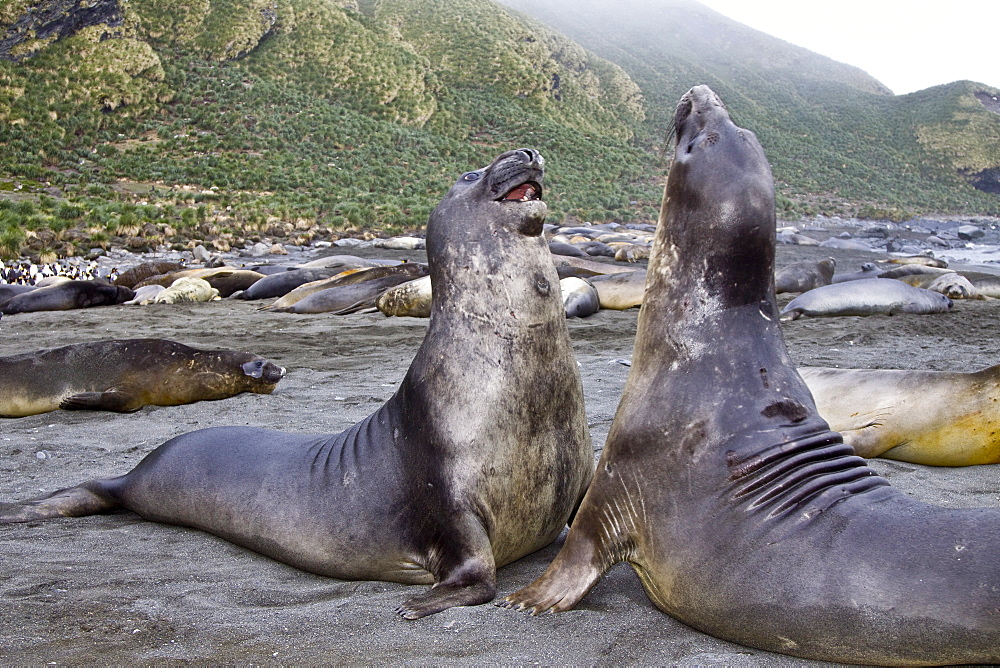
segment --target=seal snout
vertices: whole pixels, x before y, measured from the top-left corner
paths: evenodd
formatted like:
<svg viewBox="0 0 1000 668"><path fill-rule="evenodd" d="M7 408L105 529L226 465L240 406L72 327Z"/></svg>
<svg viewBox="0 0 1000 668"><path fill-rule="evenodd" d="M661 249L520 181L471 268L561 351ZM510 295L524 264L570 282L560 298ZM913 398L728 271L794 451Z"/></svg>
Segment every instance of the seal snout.
<svg viewBox="0 0 1000 668"><path fill-rule="evenodd" d="M490 171L490 186L496 200L523 202L536 201L542 198L542 182L544 175L544 158L537 150L522 148L508 152L496 160Z"/></svg>

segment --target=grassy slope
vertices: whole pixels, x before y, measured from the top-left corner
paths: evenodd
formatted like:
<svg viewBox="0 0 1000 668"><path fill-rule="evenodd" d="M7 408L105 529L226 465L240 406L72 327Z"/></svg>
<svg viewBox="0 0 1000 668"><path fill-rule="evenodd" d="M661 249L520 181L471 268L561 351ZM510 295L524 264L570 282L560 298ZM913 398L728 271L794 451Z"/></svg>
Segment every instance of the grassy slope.
<svg viewBox="0 0 1000 668"><path fill-rule="evenodd" d="M19 189L0 203L0 254L79 252L132 235L134 246L215 241L217 246L275 234L304 241L348 230L377 229L392 232L418 227L456 175L515 145L537 146L547 156L550 172L547 194L554 220L569 215L584 219L647 220L655 217L664 167L664 138L675 101L692 83L707 82L723 95L739 122L757 131L770 154L787 212L858 210L859 202L886 208L998 213L998 198L971 190L955 173L1000 165L1000 117L985 110L972 94L984 87L959 83L897 98L863 73L740 26L694 3L673 0L652 11L630 6L631 1L578 0L568 16L545 15L556 0L540 0L524 5L576 41L488 0L451 0L447 14L432 0L198 0L179 5L165 0L127 0L124 23L108 40L101 25L39 48L36 56L16 64L0 60L0 189ZM17 14L0 12L0 28Z"/></svg>
<svg viewBox="0 0 1000 668"><path fill-rule="evenodd" d="M593 0L574 0L570 12L562 0L502 0L506 4L532 14L602 56L621 65L641 87L647 102L646 140L650 146L665 134L676 99L694 83L708 83L722 95L737 121L757 132L769 154L782 195L799 202L810 201L819 209L849 202L916 211L959 211L998 214L1000 198L976 191L957 175L957 169L980 169L1000 165L1000 115L987 111L973 95L976 90L993 90L985 86L963 82L897 97L865 73L738 24L701 5L685 0L669 0L652 5L642 0L617 0L614 4Z"/></svg>

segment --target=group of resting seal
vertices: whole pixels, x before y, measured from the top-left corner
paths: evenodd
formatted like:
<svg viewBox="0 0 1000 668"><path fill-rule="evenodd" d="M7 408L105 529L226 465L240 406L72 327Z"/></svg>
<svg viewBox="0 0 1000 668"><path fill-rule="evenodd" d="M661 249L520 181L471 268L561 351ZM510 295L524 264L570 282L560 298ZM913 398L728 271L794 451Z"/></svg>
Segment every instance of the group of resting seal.
<svg viewBox="0 0 1000 668"><path fill-rule="evenodd" d="M409 619L494 598L496 568L550 543L575 511L567 541L540 579L506 598L502 605L542 612L571 609L615 562L630 562L654 604L677 619L712 635L761 649L823 660L889 664L1000 661L1000 512L939 508L914 501L890 487L823 420L784 346L774 292L775 208L771 170L754 134L735 125L715 93L701 85L682 97L675 115L676 147L655 239L628 380L596 472L554 267L542 237L542 158L529 148L504 153L486 168L464 174L430 216L427 241L434 298L428 332L396 394L374 414L339 435L310 436L239 427L210 428L182 435L162 445L124 476L92 481L32 501L0 505L0 522L22 522L127 508L148 519L194 526L308 571L341 578L435 584L397 610Z"/></svg>

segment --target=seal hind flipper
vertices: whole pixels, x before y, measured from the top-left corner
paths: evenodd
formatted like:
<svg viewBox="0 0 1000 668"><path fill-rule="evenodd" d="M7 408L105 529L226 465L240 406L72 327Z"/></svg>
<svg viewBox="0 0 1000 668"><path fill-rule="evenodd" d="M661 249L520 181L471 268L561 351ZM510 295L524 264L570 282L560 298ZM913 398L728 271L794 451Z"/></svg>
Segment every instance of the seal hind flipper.
<svg viewBox="0 0 1000 668"><path fill-rule="evenodd" d="M120 507L120 502L110 492L109 484L113 479L91 481L78 486L59 490L47 496L18 503L0 503L0 524L19 523L62 517L80 517L108 511Z"/></svg>
<svg viewBox="0 0 1000 668"><path fill-rule="evenodd" d="M134 412L142 407L135 405L136 396L117 390L109 390L104 392L82 392L67 397L60 402L59 407L64 410L101 410L117 412Z"/></svg>

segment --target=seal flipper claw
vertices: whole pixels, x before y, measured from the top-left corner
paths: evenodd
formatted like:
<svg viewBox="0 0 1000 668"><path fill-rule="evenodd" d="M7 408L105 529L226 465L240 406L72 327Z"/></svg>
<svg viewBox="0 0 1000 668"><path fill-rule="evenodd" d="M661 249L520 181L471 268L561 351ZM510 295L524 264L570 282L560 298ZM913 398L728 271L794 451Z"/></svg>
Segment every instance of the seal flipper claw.
<svg viewBox="0 0 1000 668"><path fill-rule="evenodd" d="M518 610L529 610L533 616L546 613L560 612L572 609L600 579L608 569L602 565L610 561L603 557L598 545L585 535L578 533L569 536L564 547L542 575L529 585L507 596L499 605Z"/></svg>
<svg viewBox="0 0 1000 668"><path fill-rule="evenodd" d="M440 584L427 591L408 600L396 609L397 614L406 619L413 620L442 611L451 607L479 605L492 601L496 595L495 583L487 579L469 584Z"/></svg>
<svg viewBox="0 0 1000 668"><path fill-rule="evenodd" d="M469 560L456 569L446 578L438 582L429 590L411 598L398 607L395 612L404 618L412 620L436 613L452 607L478 605L492 601L496 595L495 567L491 556L487 562L480 560Z"/></svg>

